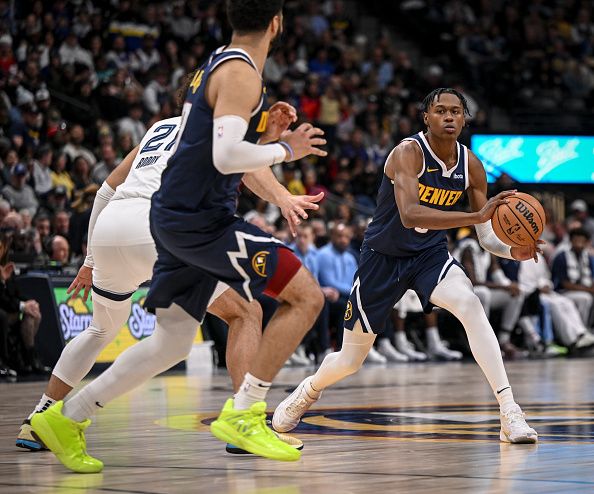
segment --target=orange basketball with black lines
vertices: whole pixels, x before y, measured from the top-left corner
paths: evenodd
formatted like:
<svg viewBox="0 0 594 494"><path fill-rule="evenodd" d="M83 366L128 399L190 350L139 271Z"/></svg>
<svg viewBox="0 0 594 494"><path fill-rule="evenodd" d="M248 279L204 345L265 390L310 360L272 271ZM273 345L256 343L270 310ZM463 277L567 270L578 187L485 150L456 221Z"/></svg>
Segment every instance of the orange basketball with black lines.
<svg viewBox="0 0 594 494"><path fill-rule="evenodd" d="M546 223L546 219L544 209L538 200L529 194L518 192L513 195L508 197L509 203L500 205L496 209L492 218L492 225L496 235L503 242L511 246L527 246L535 243L540 237Z"/></svg>

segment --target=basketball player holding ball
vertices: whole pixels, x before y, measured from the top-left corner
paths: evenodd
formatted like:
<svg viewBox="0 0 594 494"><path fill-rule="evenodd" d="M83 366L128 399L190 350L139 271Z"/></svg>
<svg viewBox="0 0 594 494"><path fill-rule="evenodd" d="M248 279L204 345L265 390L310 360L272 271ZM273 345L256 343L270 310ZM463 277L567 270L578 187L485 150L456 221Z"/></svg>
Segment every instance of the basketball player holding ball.
<svg viewBox="0 0 594 494"><path fill-rule="evenodd" d="M482 163L475 155L457 140L465 124L465 116L468 112L465 97L454 89L442 88L430 93L423 102L423 116L427 130L403 140L387 157L373 220L367 230L344 319L344 336L342 349L327 356L316 373L302 381L294 392L276 408L272 424L277 431L286 432L296 427L304 413L317 401L325 388L354 373L360 368L376 337L375 332L382 328L394 305L409 288L416 291L427 314L436 306L448 310L459 319L465 328L473 355L486 377L500 405L501 441L515 443L536 443L538 434L526 422L521 408L515 403L495 334L468 277L447 250L446 229L474 225L482 248L498 256L521 261L536 258L540 241L533 239L522 246L509 246L497 237L491 224L491 219L497 207L509 203L516 191L505 191L488 200L486 175ZM472 213L451 210L465 191L468 195Z"/></svg>

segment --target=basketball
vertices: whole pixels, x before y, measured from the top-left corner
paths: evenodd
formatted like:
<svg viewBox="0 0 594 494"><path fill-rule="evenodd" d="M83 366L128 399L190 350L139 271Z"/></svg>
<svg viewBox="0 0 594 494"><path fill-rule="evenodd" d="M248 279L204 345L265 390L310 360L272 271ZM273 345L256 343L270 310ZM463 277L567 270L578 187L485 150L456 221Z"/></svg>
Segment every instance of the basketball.
<svg viewBox="0 0 594 494"><path fill-rule="evenodd" d="M519 192L509 197L509 203L498 206L495 211L492 218L492 225L496 235L502 241L508 245L513 246L527 246L535 243L541 235L546 221L545 213L543 208L539 201L529 194Z"/></svg>

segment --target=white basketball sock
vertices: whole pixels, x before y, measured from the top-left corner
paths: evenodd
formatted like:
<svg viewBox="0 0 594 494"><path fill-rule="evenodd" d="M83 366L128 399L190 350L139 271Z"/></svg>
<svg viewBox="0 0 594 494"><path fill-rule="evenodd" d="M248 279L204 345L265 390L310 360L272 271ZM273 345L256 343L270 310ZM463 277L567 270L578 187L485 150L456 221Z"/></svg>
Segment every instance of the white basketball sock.
<svg viewBox="0 0 594 494"><path fill-rule="evenodd" d="M256 402L265 401L267 392L268 392L271 386L271 382L263 381L252 375L248 372L245 376L243 381L239 389L234 398L234 408L238 410L247 409Z"/></svg>
<svg viewBox="0 0 594 494"><path fill-rule="evenodd" d="M43 394L39 402L35 407L35 408L28 418L29 420L36 413L45 411L48 408L56 402L57 401L53 399L45 394Z"/></svg>

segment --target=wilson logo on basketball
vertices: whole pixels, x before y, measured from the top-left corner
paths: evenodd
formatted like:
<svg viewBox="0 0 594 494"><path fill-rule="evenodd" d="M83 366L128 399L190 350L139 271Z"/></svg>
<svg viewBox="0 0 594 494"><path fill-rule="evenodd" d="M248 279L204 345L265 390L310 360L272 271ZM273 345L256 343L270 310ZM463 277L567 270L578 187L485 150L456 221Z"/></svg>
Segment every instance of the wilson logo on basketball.
<svg viewBox="0 0 594 494"><path fill-rule="evenodd" d="M262 277L266 277L266 270L267 258L270 253L269 251L258 251L252 258L252 268L258 275Z"/></svg>
<svg viewBox="0 0 594 494"><path fill-rule="evenodd" d="M515 209L522 214L526 221L532 229L536 236L539 232L539 228L534 219L533 213L531 212L526 204L522 202L516 202Z"/></svg>

